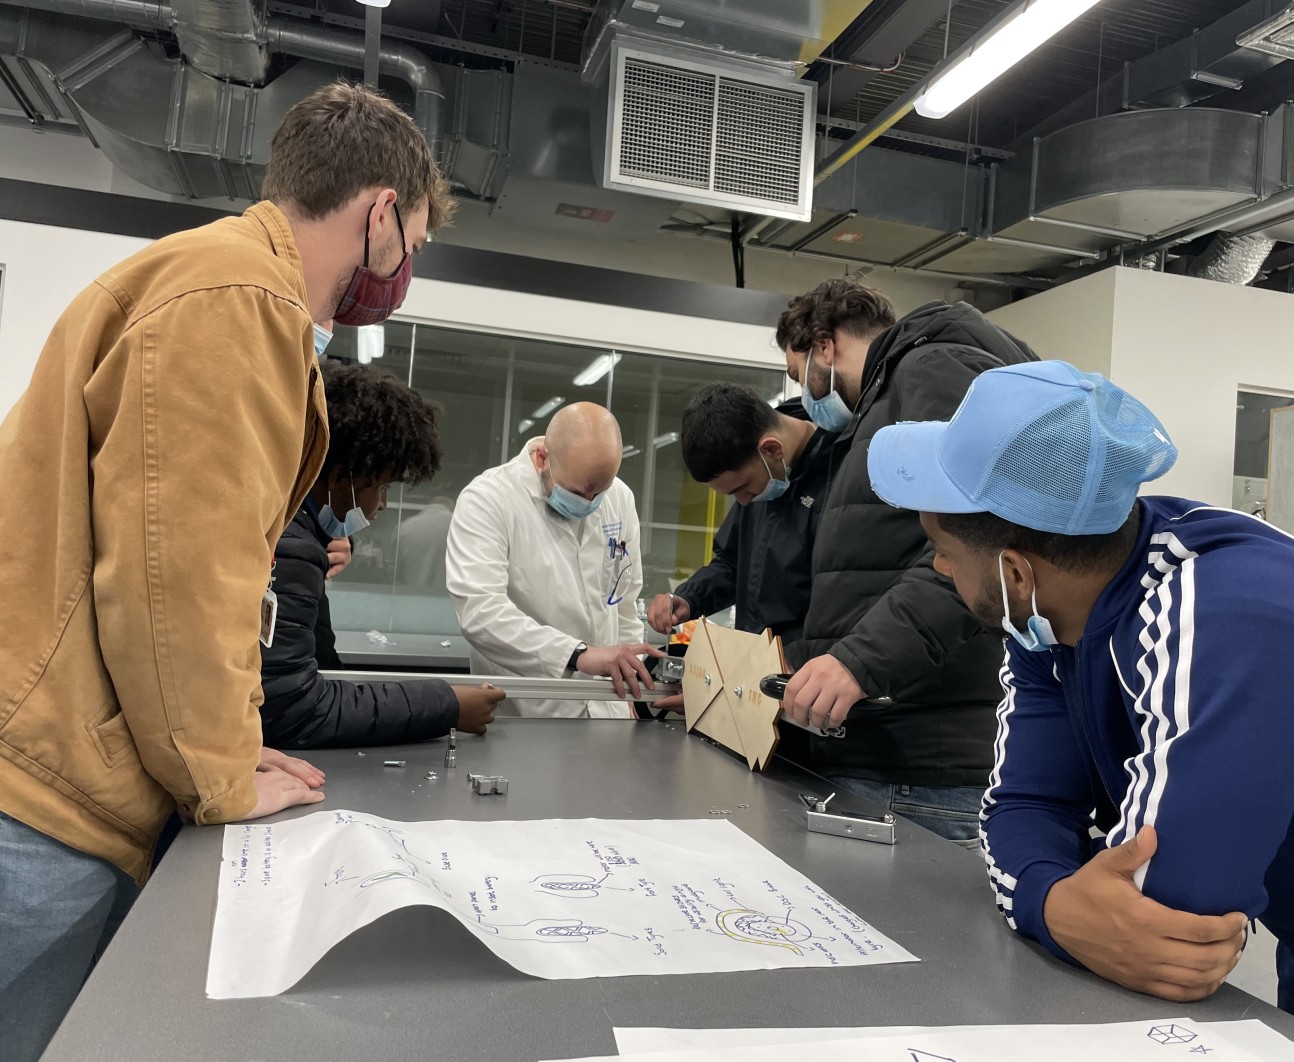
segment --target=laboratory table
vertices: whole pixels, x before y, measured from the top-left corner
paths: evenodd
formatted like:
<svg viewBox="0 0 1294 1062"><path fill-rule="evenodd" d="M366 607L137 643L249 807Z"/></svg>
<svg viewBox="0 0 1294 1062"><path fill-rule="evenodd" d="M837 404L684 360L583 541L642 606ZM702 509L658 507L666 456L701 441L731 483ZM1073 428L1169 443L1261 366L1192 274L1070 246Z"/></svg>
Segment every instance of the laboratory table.
<svg viewBox="0 0 1294 1062"><path fill-rule="evenodd" d="M456 769L443 768L443 741L396 749L332 750L309 757L328 774L326 804L285 813L283 819L327 808L359 810L395 819L707 818L712 810L730 810L730 820L923 961L872 967L546 981L518 973L445 912L422 906L396 911L338 944L294 988L276 998L207 1001L204 988L223 831L212 827L184 829L96 969L45 1056L46 1062L265 1060L394 1059L528 1061L615 1053L611 1026L735 1027L1127 1021L1187 1015L1198 1020L1258 1018L1294 1039L1294 1018L1228 985L1208 1001L1185 1006L1130 993L1059 962L1009 931L994 906L980 857L901 820L895 847L807 832L801 791L821 791L822 781L782 761L762 776L674 722L506 719L483 738L459 738ZM507 796L476 797L466 784L469 771L500 774L511 782ZM383 767L385 757L407 760L405 769Z"/></svg>

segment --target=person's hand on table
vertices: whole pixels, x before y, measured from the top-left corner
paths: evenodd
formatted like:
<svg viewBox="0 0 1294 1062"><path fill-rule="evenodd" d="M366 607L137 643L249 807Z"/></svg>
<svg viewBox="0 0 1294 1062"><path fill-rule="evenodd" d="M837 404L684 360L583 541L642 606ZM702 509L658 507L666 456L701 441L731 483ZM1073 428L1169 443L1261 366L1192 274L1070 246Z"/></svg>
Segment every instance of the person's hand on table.
<svg viewBox="0 0 1294 1062"><path fill-rule="evenodd" d="M324 772L304 760L267 747L262 747L258 771L276 769L284 772L302 781L311 789L317 789L323 785L326 777Z"/></svg>
<svg viewBox="0 0 1294 1062"><path fill-rule="evenodd" d="M651 689L655 687L642 656L664 657L668 654L647 643L636 644L589 647L578 656L577 667L582 674L596 677L607 676L611 678L618 698L626 698L626 688L634 699L641 699L641 686Z"/></svg>
<svg viewBox="0 0 1294 1062"><path fill-rule="evenodd" d="M327 547L328 568L325 578L330 579L339 574L348 566L352 559L352 547L349 539L345 537L331 540Z"/></svg>
<svg viewBox="0 0 1294 1062"><path fill-rule="evenodd" d="M1151 859L1157 847L1156 831L1147 825L1132 841L1100 853L1070 876L1053 884L1044 902L1044 921L1055 942L1087 969L1126 988L1178 1002L1198 1000L1216 992L1238 961L1246 939L1247 918L1241 911L1219 916L1202 916L1170 908L1144 896L1134 883L1134 873Z"/></svg>
<svg viewBox="0 0 1294 1062"><path fill-rule="evenodd" d="M690 619L690 607L687 601L676 595L662 594L656 596L647 611L647 619L650 626L659 633L668 634L677 626Z"/></svg>
<svg viewBox="0 0 1294 1062"><path fill-rule="evenodd" d="M841 726L851 708L866 696L853 676L843 664L833 656L823 655L810 660L796 672L788 683L782 703L783 709L792 720L800 725L824 728Z"/></svg>
<svg viewBox="0 0 1294 1062"><path fill-rule="evenodd" d="M317 789L325 782L323 773L305 761L268 748L262 748L260 762L254 775L257 800L246 819L254 819L273 814L290 807L321 802L325 795Z"/></svg>
<svg viewBox="0 0 1294 1062"><path fill-rule="evenodd" d="M479 735L485 734L488 726L493 723L495 706L506 697L506 692L488 684L480 686L450 686L457 700L459 712L457 729L464 732Z"/></svg>

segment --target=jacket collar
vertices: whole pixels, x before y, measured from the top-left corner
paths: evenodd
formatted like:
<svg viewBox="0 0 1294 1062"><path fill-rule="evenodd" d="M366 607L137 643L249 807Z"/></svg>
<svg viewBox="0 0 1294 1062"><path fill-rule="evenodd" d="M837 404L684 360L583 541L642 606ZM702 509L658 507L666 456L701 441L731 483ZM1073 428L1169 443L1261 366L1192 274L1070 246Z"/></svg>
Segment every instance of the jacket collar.
<svg viewBox="0 0 1294 1062"><path fill-rule="evenodd" d="M274 254L288 263L294 271L297 290L304 305L309 306L302 260L286 215L270 201L264 200L255 204L244 212L244 217L259 223Z"/></svg>

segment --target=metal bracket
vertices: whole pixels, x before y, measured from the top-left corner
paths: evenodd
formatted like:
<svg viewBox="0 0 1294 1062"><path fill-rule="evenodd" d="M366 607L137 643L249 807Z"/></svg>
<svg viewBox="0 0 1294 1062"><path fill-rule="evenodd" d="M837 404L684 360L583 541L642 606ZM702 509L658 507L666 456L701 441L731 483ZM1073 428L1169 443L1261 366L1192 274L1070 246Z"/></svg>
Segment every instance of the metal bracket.
<svg viewBox="0 0 1294 1062"><path fill-rule="evenodd" d="M802 793L801 798L807 806L807 827L808 831L891 845L896 844L894 815L888 812L878 816L871 816L858 813L828 811L828 807L835 794L822 798L812 794Z"/></svg>
<svg viewBox="0 0 1294 1062"><path fill-rule="evenodd" d="M508 793L509 784L506 778L499 776L492 776L476 774L468 774L469 787L478 795L504 795Z"/></svg>

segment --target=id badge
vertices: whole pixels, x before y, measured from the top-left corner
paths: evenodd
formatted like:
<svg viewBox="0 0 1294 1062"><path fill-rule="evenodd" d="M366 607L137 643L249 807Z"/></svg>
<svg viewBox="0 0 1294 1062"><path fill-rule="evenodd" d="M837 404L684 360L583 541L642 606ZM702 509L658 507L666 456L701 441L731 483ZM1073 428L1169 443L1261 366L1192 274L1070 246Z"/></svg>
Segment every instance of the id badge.
<svg viewBox="0 0 1294 1062"><path fill-rule="evenodd" d="M272 647L278 609L277 596L273 590L267 588L263 596L260 613L261 614L260 641L266 648Z"/></svg>

